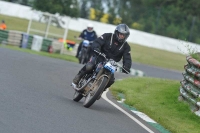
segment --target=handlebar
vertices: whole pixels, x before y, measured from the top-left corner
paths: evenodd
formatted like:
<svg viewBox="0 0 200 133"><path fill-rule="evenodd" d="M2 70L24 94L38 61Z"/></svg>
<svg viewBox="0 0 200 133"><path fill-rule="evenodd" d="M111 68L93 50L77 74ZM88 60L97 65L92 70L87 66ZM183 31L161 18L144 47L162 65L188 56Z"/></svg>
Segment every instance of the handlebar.
<svg viewBox="0 0 200 133"><path fill-rule="evenodd" d="M102 56L103 57L107 60L109 59L107 59L105 54L100 52L96 50L93 51L99 54L98 55ZM117 67L121 67L127 74L131 73L129 72L123 67L119 64L117 62ZM122 73L123 73L123 72L122 71Z"/></svg>
<svg viewBox="0 0 200 133"><path fill-rule="evenodd" d="M98 53L98 54L106 59L107 59L105 54L100 52L96 50L93 51L97 53Z"/></svg>
<svg viewBox="0 0 200 133"><path fill-rule="evenodd" d="M98 51L94 50L94 52L99 53L97 54L103 57L107 60L106 55L105 54ZM123 67L117 63L117 67L121 67L127 74L131 73L129 72Z"/></svg>
<svg viewBox="0 0 200 133"><path fill-rule="evenodd" d="M75 36L73 37L77 40L82 40L80 41L88 40L86 39L80 38L80 37ZM89 41L89 43L93 43L93 41Z"/></svg>

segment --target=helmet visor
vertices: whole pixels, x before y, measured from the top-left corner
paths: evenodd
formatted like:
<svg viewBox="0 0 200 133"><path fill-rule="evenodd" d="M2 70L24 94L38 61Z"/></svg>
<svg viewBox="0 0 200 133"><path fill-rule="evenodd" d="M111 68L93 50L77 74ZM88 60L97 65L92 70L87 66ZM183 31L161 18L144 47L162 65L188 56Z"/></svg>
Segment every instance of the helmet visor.
<svg viewBox="0 0 200 133"><path fill-rule="evenodd" d="M123 34L119 32L118 36L120 40L121 39L125 39L125 34Z"/></svg>

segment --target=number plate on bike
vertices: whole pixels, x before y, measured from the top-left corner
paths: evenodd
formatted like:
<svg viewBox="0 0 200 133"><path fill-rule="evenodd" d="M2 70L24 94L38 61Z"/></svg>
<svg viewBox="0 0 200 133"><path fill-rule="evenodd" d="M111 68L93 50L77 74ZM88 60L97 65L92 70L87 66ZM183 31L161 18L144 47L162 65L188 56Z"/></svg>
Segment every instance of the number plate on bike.
<svg viewBox="0 0 200 133"><path fill-rule="evenodd" d="M107 62L104 67L105 68L112 72L113 74L115 72L116 68L116 67L112 65L108 62Z"/></svg>

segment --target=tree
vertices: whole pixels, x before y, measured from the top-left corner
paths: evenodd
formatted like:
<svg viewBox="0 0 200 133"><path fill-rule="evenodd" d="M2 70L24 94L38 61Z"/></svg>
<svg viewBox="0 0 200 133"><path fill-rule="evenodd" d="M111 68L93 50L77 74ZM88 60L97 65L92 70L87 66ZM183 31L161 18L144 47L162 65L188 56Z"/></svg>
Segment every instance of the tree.
<svg viewBox="0 0 200 133"><path fill-rule="evenodd" d="M91 2L90 0L91 8L94 8L95 10L95 19L96 21L100 21L100 20L104 14L104 9L102 1L103 2L102 0L92 0Z"/></svg>
<svg viewBox="0 0 200 133"><path fill-rule="evenodd" d="M89 8L87 6L87 0L82 0L82 2L80 10L80 17L83 18L88 18L89 13L87 12L89 12Z"/></svg>
<svg viewBox="0 0 200 133"><path fill-rule="evenodd" d="M200 7L199 9L200 5L200 1L194 0L177 0L176 3L179 8L180 6L181 11L184 12L189 15L196 16L200 17Z"/></svg>
<svg viewBox="0 0 200 133"><path fill-rule="evenodd" d="M53 14L58 13L61 15L65 15L73 17L78 17L79 15L79 8L77 0L35 0L33 4L33 9L39 10L44 12L48 12Z"/></svg>
<svg viewBox="0 0 200 133"><path fill-rule="evenodd" d="M82 18L84 18L116 25L120 23L125 23L131 28L147 32L179 39L184 39L188 40L192 42L200 43L200 40L198 36L199 31L200 27L200 1L192 0L79 0L80 7L78 5L77 0L35 0L35 4L34 8L46 12L54 13L59 12L61 15L78 16L79 12ZM80 9L80 12L77 11ZM45 3L45 5L42 4Z"/></svg>

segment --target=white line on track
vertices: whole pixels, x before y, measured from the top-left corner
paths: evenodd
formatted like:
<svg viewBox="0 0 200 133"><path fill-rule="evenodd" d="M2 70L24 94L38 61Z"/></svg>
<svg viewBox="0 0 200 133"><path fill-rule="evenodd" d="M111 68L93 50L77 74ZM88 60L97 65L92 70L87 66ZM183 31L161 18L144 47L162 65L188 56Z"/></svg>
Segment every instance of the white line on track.
<svg viewBox="0 0 200 133"><path fill-rule="evenodd" d="M150 133L155 133L147 127L142 123L130 114L114 103L108 99L106 95L109 90L108 88L102 95L102 98L112 105L126 115L141 126L142 127Z"/></svg>

